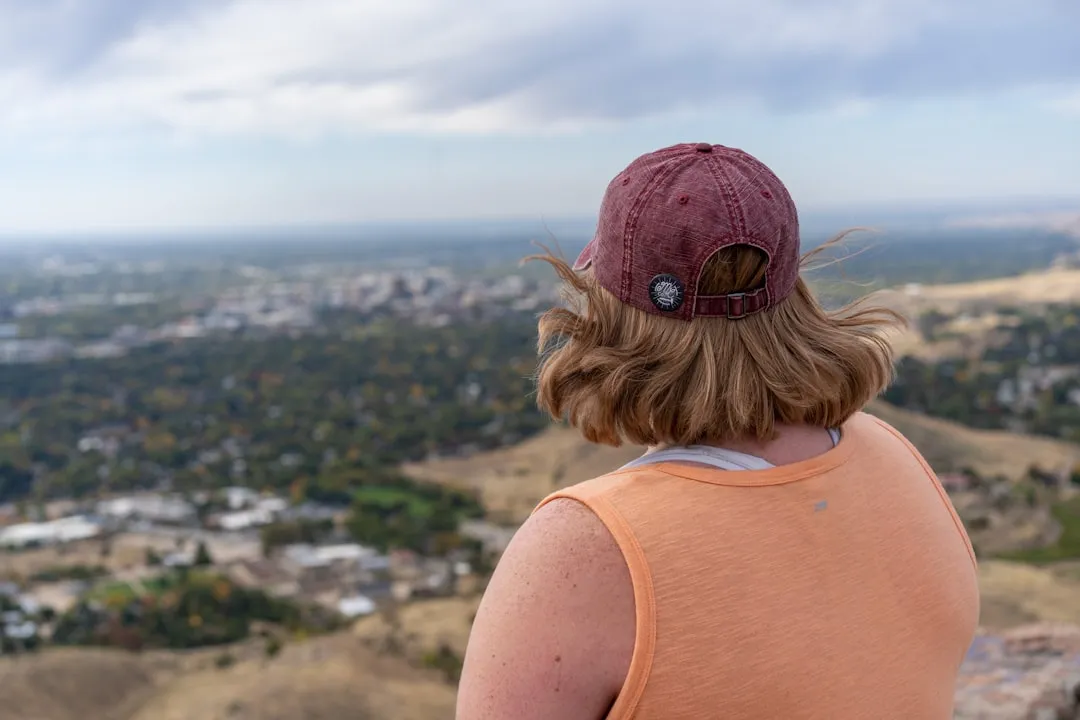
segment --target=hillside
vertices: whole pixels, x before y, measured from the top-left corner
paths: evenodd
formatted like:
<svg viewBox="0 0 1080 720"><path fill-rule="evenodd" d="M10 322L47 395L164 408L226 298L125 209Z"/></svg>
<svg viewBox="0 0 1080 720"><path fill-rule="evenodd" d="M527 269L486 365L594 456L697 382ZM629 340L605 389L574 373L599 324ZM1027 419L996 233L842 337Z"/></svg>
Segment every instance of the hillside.
<svg viewBox="0 0 1080 720"><path fill-rule="evenodd" d="M999 310L1051 304L1080 304L1080 269L1056 268L1017 275L950 284L916 284L880 290L874 296L874 303L894 309L913 320L923 313L932 311L951 318L941 326L947 337L932 342L922 335L914 321L906 330L892 334L891 343L899 356L908 355L931 361L960 356L977 357L1002 339L1002 329L1016 320L1002 315Z"/></svg>
<svg viewBox="0 0 1080 720"><path fill-rule="evenodd" d="M289 646L273 661L247 660L227 669L210 668L181 676L146 703L128 720L290 720L297 717L312 720L337 720L342 717L363 720L433 720L453 716L454 692L434 671L425 672L409 667L402 659L381 656L364 646L355 636L340 635Z"/></svg>
<svg viewBox="0 0 1080 720"><path fill-rule="evenodd" d="M277 658L266 660L257 644L229 648L238 661L230 668L214 667L223 650L132 655L120 651L56 650L16 660L0 660L0 691L6 720L280 720L303 718L311 720L436 720L453 718L454 688L435 671L418 670L401 658L385 653L393 636L412 663L445 644L460 658L477 599L432 600L402 609L398 631L393 631L384 617L371 617L357 623L354 631L287 646ZM1080 608L1074 601L1080 590L1080 568L1070 566L1048 569L988 560L980 569L983 603L981 625L989 631L1001 631L1035 622L1080 622Z"/></svg>
<svg viewBox="0 0 1080 720"><path fill-rule="evenodd" d="M975 430L959 424L898 408L882 401L876 401L869 406L868 411L896 428L916 446L935 470L942 473L970 468L982 475L990 476L1001 475L1010 478L1020 478L1033 464L1049 471L1071 466L1080 461L1080 446L1047 438L1000 431Z"/></svg>
<svg viewBox="0 0 1080 720"><path fill-rule="evenodd" d="M641 454L642 448L632 447L614 448L587 443L575 430L562 426L553 426L517 445L467 457L407 464L402 467L404 473L418 480L446 484L479 492L492 520L513 524L523 521L535 505L550 492L605 473L622 465Z"/></svg>
<svg viewBox="0 0 1080 720"><path fill-rule="evenodd" d="M590 444L572 429L558 425L518 445L472 456L404 465L403 472L419 480L441 483L479 491L493 521L511 523L521 522L541 499L552 491L602 474L618 467L639 455L643 449L635 447L614 448ZM953 423L897 408L881 401L875 401L868 411L894 426L914 443L938 472L948 472L970 467L981 474L1019 478L1033 465L1056 469L1080 461L1080 447L1050 439L1000 432L975 430Z"/></svg>
<svg viewBox="0 0 1080 720"><path fill-rule="evenodd" d="M226 668L215 667L222 650L189 653L150 653L136 656L119 651L75 650L50 651L13 661L0 659L0 692L5 720L253 720L344 720L436 720L453 717L454 689L436 672L415 669L403 659L374 652L356 635L346 633L286 646L279 656L267 661L256 648L234 647L228 651L238 656L235 664Z"/></svg>
<svg viewBox="0 0 1080 720"><path fill-rule="evenodd" d="M933 305L943 310L958 309L964 305L976 303L991 306L1013 306L1017 305L1074 302L1080 301L1080 270L1062 268L977 281L939 285L926 285L908 290L891 291L888 295L903 295L916 305Z"/></svg>
<svg viewBox="0 0 1080 720"><path fill-rule="evenodd" d="M409 604L402 607L394 619L380 613L361 619L354 626L354 632L365 644L376 650L385 649L390 645L396 645L405 657L415 662L423 660L424 655L445 646L460 658L464 655L473 618L479 606L480 596L433 599Z"/></svg>
<svg viewBox="0 0 1080 720"><path fill-rule="evenodd" d="M137 655L97 650L52 650L16 661L0 660L0 697L4 697L5 717L14 720L79 720L90 717L106 720L280 720L299 717L323 720L346 718L422 720L453 717L454 688L437 669L420 669L443 647L456 659L463 655L478 597L424 601L401 608L396 617L379 614L357 622L352 632L287 645L277 657L267 660L258 641L223 649L181 653L154 652ZM640 448L609 448L589 444L567 427L553 427L521 444L467 458L411 465L405 469L416 478L478 489L498 520L520 522L539 499L554 489L606 472L639 454ZM1018 478L1031 464L1051 465L1074 461L1080 453L1074 446L1041 438L974 430L876 402L869 409L910 437L941 472L969 466L986 473L1002 472ZM996 631L1038 621L1080 623L1075 597L1080 596L1080 570L1074 564L1040 568L985 559L979 568L983 597L982 626ZM225 651L236 660L230 667L217 667Z"/></svg>
<svg viewBox="0 0 1080 720"><path fill-rule="evenodd" d="M56 649L14 660L0 660L0 696L3 706L3 717L7 720L82 720L86 718L105 720L126 720L137 705L157 691L159 683L168 670L156 667L152 660L121 651Z"/></svg>
<svg viewBox="0 0 1080 720"><path fill-rule="evenodd" d="M981 599L980 625L993 629L1005 629L1032 622L1066 623L1080 625L1080 567L1077 563L1064 563L1054 566L1038 567L1020 563L982 559L979 570Z"/></svg>
<svg viewBox="0 0 1080 720"><path fill-rule="evenodd" d="M911 284L879 290L875 294L876 302L893 308L911 317L921 311L933 309L947 315L954 315L971 308L994 308L1080 302L1080 269L1066 268L1055 268L1014 275L964 282L941 284Z"/></svg>

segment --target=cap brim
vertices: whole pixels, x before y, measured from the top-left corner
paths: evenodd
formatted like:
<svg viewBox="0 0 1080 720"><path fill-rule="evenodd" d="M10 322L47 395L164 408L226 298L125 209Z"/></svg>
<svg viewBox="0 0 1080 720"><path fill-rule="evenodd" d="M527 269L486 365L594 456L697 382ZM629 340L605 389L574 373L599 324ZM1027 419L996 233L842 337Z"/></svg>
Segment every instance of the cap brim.
<svg viewBox="0 0 1080 720"><path fill-rule="evenodd" d="M573 266L573 271L581 271L586 269L592 264L597 244L597 239L595 236L586 246L579 255Z"/></svg>

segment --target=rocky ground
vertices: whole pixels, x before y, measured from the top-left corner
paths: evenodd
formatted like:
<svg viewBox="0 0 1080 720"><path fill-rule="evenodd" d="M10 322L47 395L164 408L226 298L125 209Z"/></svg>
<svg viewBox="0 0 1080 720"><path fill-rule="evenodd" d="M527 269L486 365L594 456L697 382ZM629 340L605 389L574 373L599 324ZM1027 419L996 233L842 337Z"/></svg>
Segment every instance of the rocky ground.
<svg viewBox="0 0 1080 720"><path fill-rule="evenodd" d="M1024 626L1000 634L980 633L969 651L957 686L955 718L995 720L1074 720L1080 718L1080 628L1069 625L1037 624Z"/></svg>

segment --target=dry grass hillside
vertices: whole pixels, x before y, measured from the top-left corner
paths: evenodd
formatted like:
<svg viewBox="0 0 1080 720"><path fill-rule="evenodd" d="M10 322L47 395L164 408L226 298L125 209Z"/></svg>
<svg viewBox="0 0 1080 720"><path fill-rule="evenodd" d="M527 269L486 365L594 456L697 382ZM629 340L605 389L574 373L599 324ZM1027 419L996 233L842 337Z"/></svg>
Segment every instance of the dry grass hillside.
<svg viewBox="0 0 1080 720"><path fill-rule="evenodd" d="M943 311L958 310L973 303L990 306L1009 306L1069 302L1080 302L1080 269L1053 269L1020 275L963 283L919 286L915 292L893 291L904 295L917 305L934 305Z"/></svg>
<svg viewBox="0 0 1080 720"><path fill-rule="evenodd" d="M605 473L638 456L643 449L631 446L615 448L590 444L568 427L554 427L518 445L469 457L410 464L403 468L406 473L420 480L442 483L479 491L494 521L520 523L541 499L552 491ZM870 406L869 411L895 427L912 441L939 472L947 472L969 467L983 474L1020 478L1031 465L1054 469L1080 462L1080 447L1055 440L1005 432L974 430L958 424L907 411L879 401Z"/></svg>
<svg viewBox="0 0 1080 720"><path fill-rule="evenodd" d="M419 670L399 657L378 653L356 635L346 633L288 646L273 660L232 648L239 658L232 667L220 668L213 663L223 650L203 651L190 654L151 653L140 655L98 650L52 650L17 660L0 660L0 716L7 720L289 720L436 720L453 717L454 690L438 672Z"/></svg>
<svg viewBox="0 0 1080 720"><path fill-rule="evenodd" d="M425 654L436 651L441 645L447 647L459 657L464 656L472 621L479 606L480 596L435 599L409 604L399 610L396 617L379 614L360 619L354 626L354 632L367 646L377 650L385 650L391 645L396 645L398 650L413 663L421 661Z"/></svg>
<svg viewBox="0 0 1080 720"><path fill-rule="evenodd" d="M991 308L1080 302L1080 269L1059 268L1017 275L969 282L937 285L922 285L916 284L880 291L875 295L878 301L909 315L932 308L946 314L955 314L974 307Z"/></svg>
<svg viewBox="0 0 1080 720"><path fill-rule="evenodd" d="M879 401L871 404L868 411L895 427L914 444L938 472L948 472L970 467L980 474L989 476L1002 475L1009 478L1020 478L1033 464L1049 471L1071 466L1080 461L1080 446L1047 438L1000 431L975 430L959 424L909 411Z"/></svg>
<svg viewBox="0 0 1080 720"><path fill-rule="evenodd" d="M899 355L911 355L928 360L954 356L977 356L1003 338L1001 329L1013 321L996 313L997 308L1043 305L1057 303L1080 303L1080 270L1062 268L1006 277L963 283L936 285L916 285L879 291L875 296L875 303L894 309L911 319L931 309L954 318L942 328L952 335L949 339L930 342L920 334L914 324L906 330L895 334L891 341Z"/></svg>
<svg viewBox="0 0 1080 720"><path fill-rule="evenodd" d="M169 668L159 666L152 660L120 651L57 649L15 659L0 660L0 715L7 720L83 720L88 717L103 720L127 720L138 705L156 692L161 681L170 674Z"/></svg>
<svg viewBox="0 0 1080 720"><path fill-rule="evenodd" d="M347 718L359 720L433 720L453 717L454 690L435 672L415 669L400 658L380 655L353 635L347 633L288 646L273 660L254 659L241 662L227 669L209 668L181 675L161 689L130 716L129 720L288 720L296 718L311 720L337 720Z"/></svg>
<svg viewBox="0 0 1080 720"><path fill-rule="evenodd" d="M640 455L643 449L635 447L614 448L587 443L576 431L566 427L555 426L517 445L468 457L409 464L402 468L405 473L419 480L447 484L478 491L493 520L512 524L523 521L535 505L550 492L608 472Z"/></svg>
<svg viewBox="0 0 1080 720"><path fill-rule="evenodd" d="M981 625L994 629L1005 629L1032 622L1062 622L1080 626L1080 564L1066 563L1045 567L1037 567L1026 564L983 559L980 563Z"/></svg>

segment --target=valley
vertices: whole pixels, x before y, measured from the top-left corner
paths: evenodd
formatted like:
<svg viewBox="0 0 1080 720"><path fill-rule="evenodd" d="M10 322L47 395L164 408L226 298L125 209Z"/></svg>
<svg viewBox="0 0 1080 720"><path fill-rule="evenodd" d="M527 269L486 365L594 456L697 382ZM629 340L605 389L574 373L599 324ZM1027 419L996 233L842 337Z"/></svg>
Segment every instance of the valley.
<svg viewBox="0 0 1080 720"><path fill-rule="evenodd" d="M124 720L408 718L452 717L455 683L486 573L537 502L550 492L614 469L640 454L642 448L592 446L567 427L550 425L530 406L531 314L500 294L498 311L432 328L420 323L424 299L357 312L337 309L319 316L316 329L257 330L245 338L227 333L132 345L121 355L8 365L0 442L0 500L0 580L41 606L24 617L40 624L43 638L78 616L79 648L48 641L33 652L14 642L0 661L0 691L13 720ZM878 297L914 320L896 344L901 358L895 387L866 408L914 441L948 489L980 556L983 631L993 638L1048 622L1080 626L1080 411L1073 410L1074 375L1061 369L1080 365L1072 315L1080 316L1080 274L1061 268L1018 276L938 285L902 285ZM114 624L137 605L172 596L202 598L198 573L210 573L197 617L164 610L164 619L191 627L164 635L117 635ZM231 592L258 592L287 599L290 624L252 614L241 627L226 619L216 630L235 640L207 646L202 626ZM41 541L71 518L84 518L82 539ZM103 602L110 612L88 617L86 602ZM550 292L528 283L534 300Z"/></svg>

